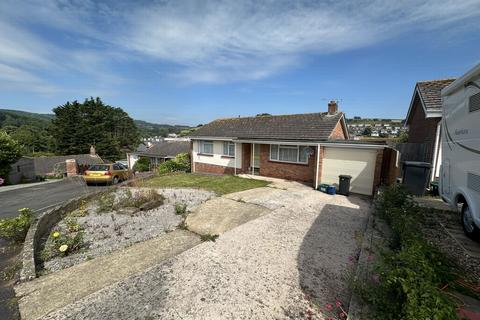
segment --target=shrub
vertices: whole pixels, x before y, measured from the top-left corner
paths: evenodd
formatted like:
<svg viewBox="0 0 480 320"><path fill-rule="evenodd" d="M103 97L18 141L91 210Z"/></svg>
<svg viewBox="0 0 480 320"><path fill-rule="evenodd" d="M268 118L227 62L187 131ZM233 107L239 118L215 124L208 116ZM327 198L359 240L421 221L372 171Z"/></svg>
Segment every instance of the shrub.
<svg viewBox="0 0 480 320"><path fill-rule="evenodd" d="M145 172L150 170L150 166L151 162L149 158L144 157L140 157L135 163L133 167L133 171L140 172Z"/></svg>
<svg viewBox="0 0 480 320"><path fill-rule="evenodd" d="M11 241L19 242L23 242L28 231L31 223L33 219L33 215L32 211L28 208L23 208L18 210L20 214L14 218L9 218L0 220L0 238L2 238Z"/></svg>
<svg viewBox="0 0 480 320"><path fill-rule="evenodd" d="M177 155L176 156L174 159L178 166L178 171L189 172L191 171L191 162L190 155L187 153L181 153Z"/></svg>
<svg viewBox="0 0 480 320"><path fill-rule="evenodd" d="M177 172L190 172L190 155L187 153L179 153L174 159L166 161L159 166L158 171L161 175L162 174Z"/></svg>
<svg viewBox="0 0 480 320"><path fill-rule="evenodd" d="M359 284L354 288L365 300L373 305L375 309L375 318L384 320L393 319L418 320L427 319L458 319L453 303L440 289L455 278L452 271L452 267L438 250L423 239L418 224L422 217L422 209L415 204L411 195L402 187L395 186L387 189L378 197L375 203L376 214L385 220L392 230L392 237L389 250L383 252L375 270L379 277L379 281L372 281L366 284Z"/></svg>
<svg viewBox="0 0 480 320"><path fill-rule="evenodd" d="M162 174L170 173L180 171L180 168L177 163L173 160L168 160L159 165L158 170L159 173Z"/></svg>

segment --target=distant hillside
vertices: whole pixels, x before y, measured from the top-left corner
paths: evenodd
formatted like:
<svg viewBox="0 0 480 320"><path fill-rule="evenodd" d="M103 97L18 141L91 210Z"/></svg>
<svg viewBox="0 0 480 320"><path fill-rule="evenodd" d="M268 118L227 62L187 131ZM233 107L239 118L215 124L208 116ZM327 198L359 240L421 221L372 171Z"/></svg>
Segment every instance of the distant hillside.
<svg viewBox="0 0 480 320"><path fill-rule="evenodd" d="M178 134L183 130L190 129L191 127L183 125L179 125L157 124L151 123L141 120L134 120L136 125L139 130L142 137L165 136L170 133L174 133Z"/></svg>
<svg viewBox="0 0 480 320"><path fill-rule="evenodd" d="M21 111L4 109L0 109L0 128L4 128L8 126L20 127L24 125L29 125L44 128L48 126L51 120L56 117L52 114L43 114ZM134 120L135 123L142 137L161 136L165 136L170 133L180 133L182 130L191 129L191 127L183 125L156 124L140 120Z"/></svg>
<svg viewBox="0 0 480 320"><path fill-rule="evenodd" d="M48 126L50 122L55 116L51 114L45 114L33 113L21 111L4 109L0 109L0 127L12 126L19 127L23 125L30 125L38 127L44 127Z"/></svg>

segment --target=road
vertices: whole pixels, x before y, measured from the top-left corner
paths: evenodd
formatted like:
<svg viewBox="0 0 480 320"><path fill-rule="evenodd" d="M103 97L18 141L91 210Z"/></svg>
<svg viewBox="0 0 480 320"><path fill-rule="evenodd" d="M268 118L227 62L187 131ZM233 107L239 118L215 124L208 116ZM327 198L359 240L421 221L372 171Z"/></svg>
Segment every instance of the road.
<svg viewBox="0 0 480 320"><path fill-rule="evenodd" d="M85 195L105 186L88 186L81 180L74 180L66 179L61 181L52 183L38 185L12 190L0 192L0 218L14 217L14 216L18 215L18 209L25 207L28 207L36 212L40 212L54 206L81 195Z"/></svg>

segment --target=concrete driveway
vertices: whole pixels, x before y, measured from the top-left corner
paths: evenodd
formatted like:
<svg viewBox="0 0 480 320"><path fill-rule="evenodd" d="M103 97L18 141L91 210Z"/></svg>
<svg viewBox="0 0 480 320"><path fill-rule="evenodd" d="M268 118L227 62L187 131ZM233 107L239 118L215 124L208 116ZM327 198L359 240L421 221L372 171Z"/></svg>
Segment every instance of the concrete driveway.
<svg viewBox="0 0 480 320"><path fill-rule="evenodd" d="M350 294L344 279L353 266L349 260L358 253L360 235L363 233L370 210L370 200L360 197L330 196L293 182L276 181L271 187L254 189L224 196L225 199L266 207L269 212L220 235L216 242L204 242L145 271L115 283L45 316L41 319L297 319L301 318L324 319L328 315L311 303L321 306L339 299L348 304Z"/></svg>

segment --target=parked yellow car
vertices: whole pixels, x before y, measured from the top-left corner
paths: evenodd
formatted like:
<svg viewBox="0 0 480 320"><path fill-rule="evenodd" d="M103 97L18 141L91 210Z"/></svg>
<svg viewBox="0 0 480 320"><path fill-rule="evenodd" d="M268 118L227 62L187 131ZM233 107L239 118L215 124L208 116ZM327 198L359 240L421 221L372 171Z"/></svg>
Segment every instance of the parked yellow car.
<svg viewBox="0 0 480 320"><path fill-rule="evenodd" d="M128 168L123 165L119 163L115 163L111 164L99 164L91 165L84 173L83 177L87 184L116 184L122 181L127 180L132 177L132 172Z"/></svg>

